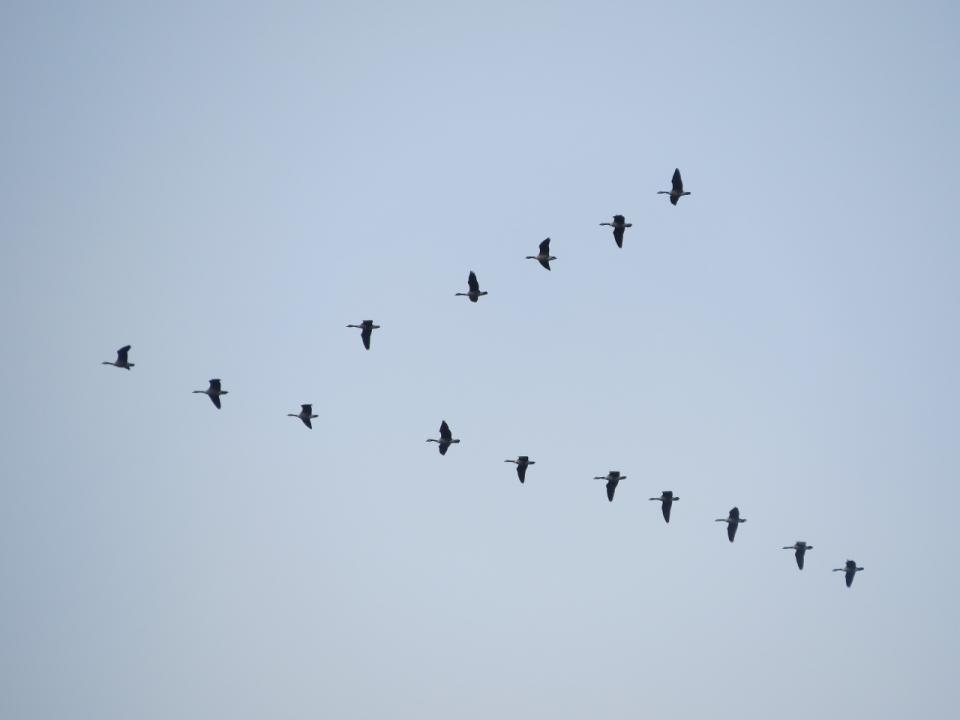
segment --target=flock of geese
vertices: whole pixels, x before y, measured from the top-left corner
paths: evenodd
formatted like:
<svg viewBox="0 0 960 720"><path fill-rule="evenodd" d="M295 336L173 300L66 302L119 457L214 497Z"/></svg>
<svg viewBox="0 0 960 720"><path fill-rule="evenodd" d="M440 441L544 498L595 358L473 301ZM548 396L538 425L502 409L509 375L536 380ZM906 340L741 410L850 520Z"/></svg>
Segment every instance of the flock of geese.
<svg viewBox="0 0 960 720"><path fill-rule="evenodd" d="M439 438L429 438L427 442L437 443L440 455L445 455L452 444L460 444L460 439L454 437L448 423L444 420L439 427ZM740 524L748 520L741 517L739 508L734 506L725 518L717 518L716 522L726 522L728 540L733 544ZM668 195L672 205L676 206L680 198L692 194L684 189L679 169L675 169L672 179L672 189L657 192ZM613 236L617 246L622 249L625 229L632 227L623 215L613 215L613 221L599 224L613 228ZM221 396L229 393L221 388L221 379L209 379L209 387L204 390L194 390L193 393L206 394L217 409L221 408ZM605 475L593 478L606 481L606 493L608 501L612 502L619 482L627 477L616 470L611 470ZM659 497L653 497L648 500L660 502L664 521L669 523L673 503L681 499L669 490L664 490ZM470 271L468 277L468 290L454 295L467 297L469 301L475 303L488 292L480 290L479 282L475 273ZM345 327L360 329L362 342L365 349L370 350L373 330L381 328L371 320L365 320L358 324L350 324ZM540 242L538 254L525 257L535 260L547 270L551 270L549 262L558 259L550 254L550 237ZM130 344L118 349L115 362L105 361L101 364L129 370L135 366L129 360ZM798 569L803 571L805 554L814 547L804 541L797 541L792 545L783 547L784 551L793 549ZM503 461L515 464L519 482L524 484L528 467L537 463L527 456L522 455L517 458ZM863 570L854 560L847 560L843 568L834 568L833 572L843 572L847 588L851 587L856 573ZM298 418L308 429L312 429L312 419L319 417L312 410L312 404L302 404L300 413L288 413L289 417Z"/></svg>

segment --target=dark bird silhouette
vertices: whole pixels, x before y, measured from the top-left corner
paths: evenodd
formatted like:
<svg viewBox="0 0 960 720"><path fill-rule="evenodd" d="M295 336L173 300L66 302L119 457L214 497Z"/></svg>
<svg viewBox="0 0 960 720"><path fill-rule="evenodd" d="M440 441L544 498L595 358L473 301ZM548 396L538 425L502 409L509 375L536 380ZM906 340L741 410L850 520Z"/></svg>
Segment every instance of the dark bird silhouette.
<svg viewBox="0 0 960 720"><path fill-rule="evenodd" d="M672 177L672 189L669 191L658 191L658 194L668 194L672 205L676 206L680 197L692 194L688 192L683 191L683 185L681 175L679 169L676 169Z"/></svg>
<svg viewBox="0 0 960 720"><path fill-rule="evenodd" d="M470 271L468 278L468 283L469 291L466 293L456 293L455 296L466 296L472 302L476 303L480 297L489 294L485 291L480 291L478 281L476 275L473 271Z"/></svg>
<svg viewBox="0 0 960 720"><path fill-rule="evenodd" d="M621 480L627 478L618 471L610 470L606 476L596 476L594 479L606 480L606 489L608 501L612 502L616 488L620 481Z"/></svg>
<svg viewBox="0 0 960 720"><path fill-rule="evenodd" d="M715 520L718 522L726 522L728 526L727 529L728 538L731 543L734 541L738 526L741 523L746 522L746 519L740 517L740 512L738 507L732 507L727 518L722 518Z"/></svg>
<svg viewBox="0 0 960 720"><path fill-rule="evenodd" d="M117 357L116 361L103 361L102 364L109 365L130 370L136 364L128 362L128 354L131 348L130 344L120 348L117 352Z"/></svg>
<svg viewBox="0 0 960 720"><path fill-rule="evenodd" d="M625 227L626 228L632 227L632 223L626 223L624 215L613 215L613 222L608 222L600 223L600 226L611 226L613 229L613 235L616 243L619 248L622 248Z"/></svg>
<svg viewBox="0 0 960 720"><path fill-rule="evenodd" d="M864 567L858 567L854 560L847 560L843 568L836 568L832 570L844 572L846 586L849 588L852 585L856 572L863 571Z"/></svg>
<svg viewBox="0 0 960 720"><path fill-rule="evenodd" d="M528 466L535 464L535 461L531 461L528 456L520 456L515 460L508 459L503 462L513 463L517 465L517 474L521 483L524 483L526 471Z"/></svg>
<svg viewBox="0 0 960 720"><path fill-rule="evenodd" d="M221 390L221 379L210 379L208 389L204 390L195 390L193 393L207 394L214 405L217 409L221 408L220 396L228 394L228 391Z"/></svg>
<svg viewBox="0 0 960 720"><path fill-rule="evenodd" d="M674 496L672 491L664 490L660 497L648 498L652 501L662 501L662 512L665 522L669 523L672 503L679 500L680 498Z"/></svg>
<svg viewBox="0 0 960 720"><path fill-rule="evenodd" d="M795 556L797 565L800 570L803 570L804 566L804 557L807 550L813 549L813 545L809 545L804 541L797 541L793 546L785 546L781 549L791 549L795 550Z"/></svg>
<svg viewBox="0 0 960 720"><path fill-rule="evenodd" d="M373 329L378 329L382 326L377 325L371 320L364 320L360 325L352 324L347 325L348 328L356 328L361 329L361 338L365 349L369 350L372 333Z"/></svg>
<svg viewBox="0 0 960 720"><path fill-rule="evenodd" d="M312 429L312 424L311 420L318 417L318 415L312 413L312 404L301 404L301 412L298 414L288 413L287 415L291 417L299 418L307 428Z"/></svg>
<svg viewBox="0 0 960 720"><path fill-rule="evenodd" d="M551 270L549 262L558 258L550 255L550 251L549 247L550 243L550 238L548 237L539 244L539 254L535 256L526 256L526 259L536 259L547 271Z"/></svg>
<svg viewBox="0 0 960 720"><path fill-rule="evenodd" d="M441 424L439 432L440 436L440 439L427 439L427 442L436 442L439 446L439 451L441 455L445 455L448 449L451 444L460 443L460 439L454 439L446 421L444 420Z"/></svg>

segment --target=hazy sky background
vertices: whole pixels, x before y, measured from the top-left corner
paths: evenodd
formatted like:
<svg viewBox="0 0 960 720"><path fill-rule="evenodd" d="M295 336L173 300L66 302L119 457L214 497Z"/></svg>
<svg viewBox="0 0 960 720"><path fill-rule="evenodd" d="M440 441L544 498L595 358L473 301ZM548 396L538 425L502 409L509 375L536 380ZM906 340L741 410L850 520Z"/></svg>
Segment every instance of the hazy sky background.
<svg viewBox="0 0 960 720"><path fill-rule="evenodd" d="M0 361L0 717L13 719L402 718L664 718L955 717L958 700L957 556L960 261L957 236L960 12L954 3L302 3L280 7L225 3L5 3L0 9ZM445 417L462 442L442 458L426 440ZM660 195L678 165L692 194L673 207ZM736 503L748 520L731 546L717 522ZM617 212L633 222L621 251L601 223ZM649 498L666 488L681 496L668 527ZM557 259L550 274L525 257L548 235ZM489 294L475 306L458 297L472 268ZM196 394L214 376L228 389L221 412ZM801 574L784 546L801 538L815 545ZM284 415L306 401L319 413L312 432ZM850 557L866 568L849 591L834 568ZM536 459L523 486L504 459L521 453ZM594 474L626 472L612 505ZM379 322L370 353L346 323ZM133 372L100 366L130 342Z"/></svg>

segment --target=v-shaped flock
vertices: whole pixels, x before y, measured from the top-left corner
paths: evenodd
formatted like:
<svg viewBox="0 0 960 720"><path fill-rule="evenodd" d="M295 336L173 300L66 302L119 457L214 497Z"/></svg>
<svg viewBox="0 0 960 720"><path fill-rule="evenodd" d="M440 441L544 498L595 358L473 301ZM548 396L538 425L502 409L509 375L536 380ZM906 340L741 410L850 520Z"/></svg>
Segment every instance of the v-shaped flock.
<svg viewBox="0 0 960 720"><path fill-rule="evenodd" d="M438 438L430 438L426 441L436 443L441 457L446 454L451 445L461 443L460 438L454 438L448 423L445 419L440 425ZM746 518L741 517L739 507L733 506L725 518L717 518L715 522L724 522L727 526L727 536L730 543L734 542L740 525L746 522ZM611 227L617 248L622 248L625 230L634 226L621 214L615 214L611 222L604 222L599 225ZM669 196L670 203L675 207L680 198L692 194L685 190L679 169L675 169L671 182L671 189L657 192ZM593 479L605 480L607 500L612 503L619 483L628 477L617 470L612 470ZM467 281L468 291L455 293L476 304L481 297L488 295L488 291L481 291L477 275L471 269ZM650 497L650 501L660 502L664 521L669 524L673 504L681 499L670 490L663 490L659 497ZM550 262L557 259L551 252L549 237L539 243L538 253L524 258L536 260L545 270L551 270ZM221 409L221 396L229 393L221 388L221 379L209 379L209 387L204 390L194 390L193 393L206 394L217 409ZM366 350L370 350L373 330L381 328L372 320L365 320L358 324L349 324L345 327L360 329L362 344ZM102 361L104 365L130 370L135 366L129 361L130 345L126 345L117 350L116 361ZM515 464L518 478L521 484L525 483L527 469L536 463L526 455L519 455L516 460L508 459L503 462ZM798 541L782 548L794 550L797 568L803 571L806 552L814 547L804 541ZM298 418L308 429L312 429L312 420L320 417L314 411L311 403L302 404L300 413L287 413L291 417ZM835 568L833 572L843 572L846 586L851 587L856 573L864 570L854 560L847 560L843 568Z"/></svg>

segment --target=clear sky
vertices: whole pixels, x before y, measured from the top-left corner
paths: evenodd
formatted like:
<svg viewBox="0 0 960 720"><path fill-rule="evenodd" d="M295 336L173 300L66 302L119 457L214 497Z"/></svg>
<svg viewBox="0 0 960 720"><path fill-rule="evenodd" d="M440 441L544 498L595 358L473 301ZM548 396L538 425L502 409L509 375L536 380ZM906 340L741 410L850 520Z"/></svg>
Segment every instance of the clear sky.
<svg viewBox="0 0 960 720"><path fill-rule="evenodd" d="M0 397L0 717L21 720L272 718L955 718L958 702L957 554L960 262L957 234L960 12L953 3L493 3L7 3L0 6ZM463 441L443 458L427 443L444 418ZM692 195L675 207L658 194L678 166ZM732 546L715 520L736 504L748 520ZM648 498L666 488L681 496L668 526ZM621 251L601 223L617 212L633 222ZM456 297L472 268L489 294L476 305ZM551 274L525 258L549 235L556 260ZM782 547L801 538L814 545L802 574ZM199 394L213 376L229 391L219 412ZM834 569L850 557L866 568L848 591ZM285 415L306 401L318 415L312 433ZM594 474L626 472L612 505ZM377 320L371 352L345 324ZM99 365L129 342L133 372ZM535 458L524 486L504 458Z"/></svg>

